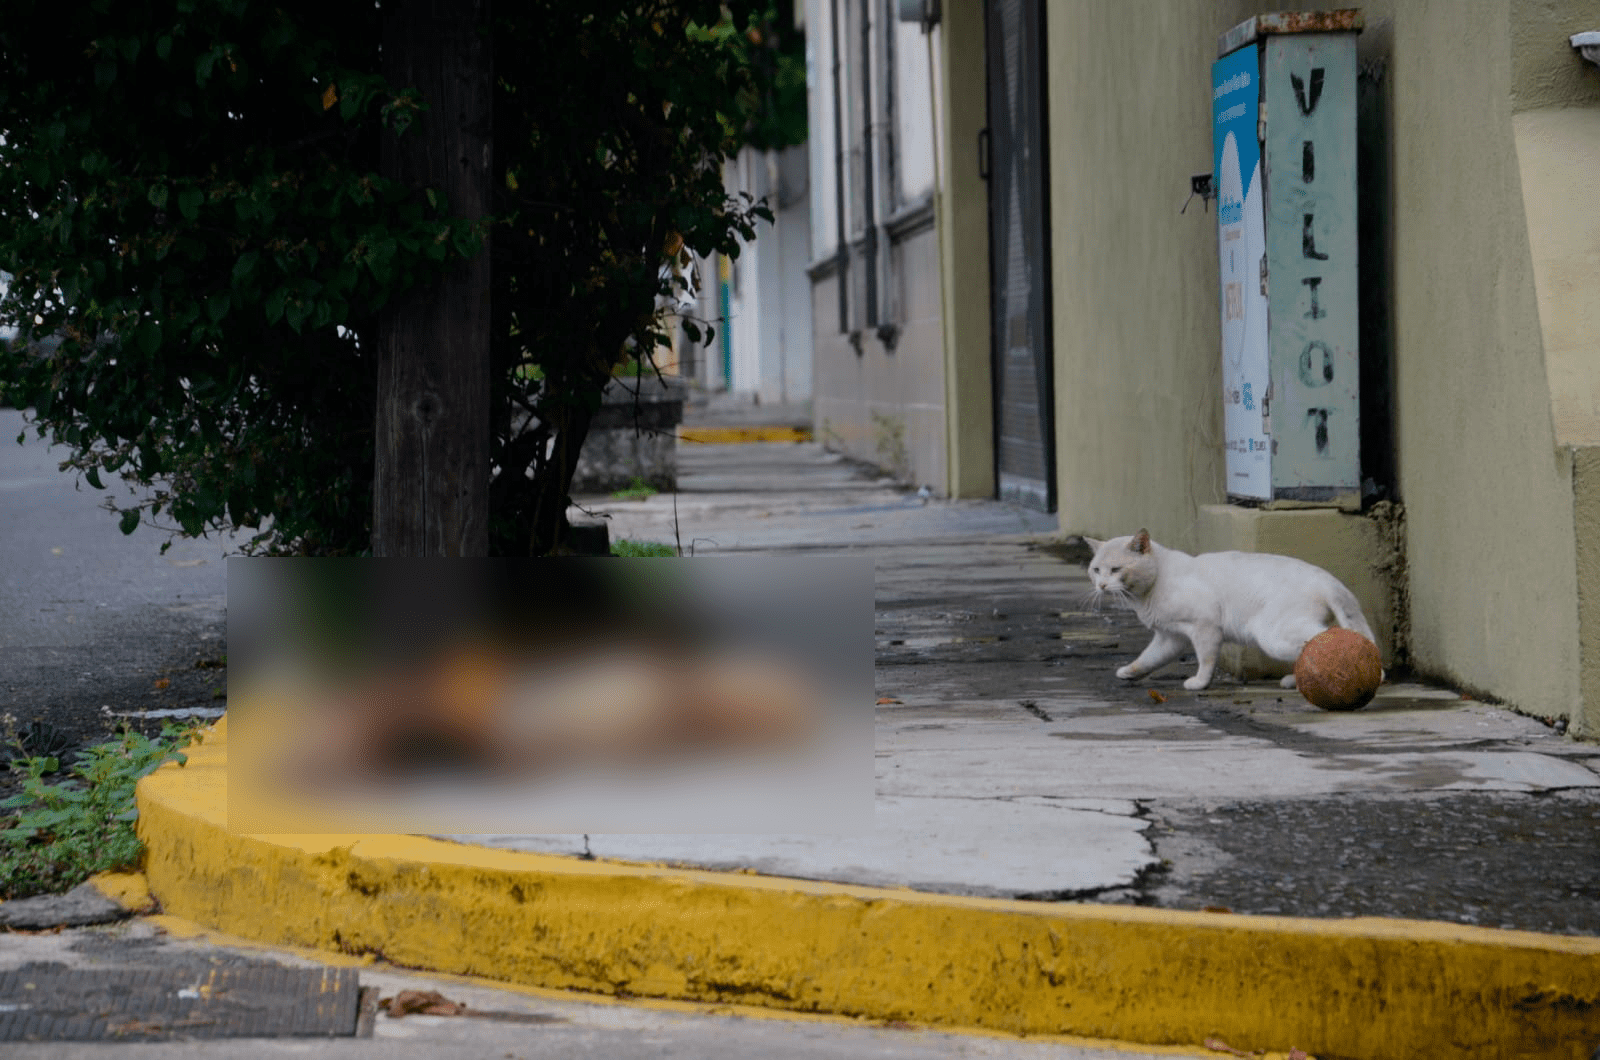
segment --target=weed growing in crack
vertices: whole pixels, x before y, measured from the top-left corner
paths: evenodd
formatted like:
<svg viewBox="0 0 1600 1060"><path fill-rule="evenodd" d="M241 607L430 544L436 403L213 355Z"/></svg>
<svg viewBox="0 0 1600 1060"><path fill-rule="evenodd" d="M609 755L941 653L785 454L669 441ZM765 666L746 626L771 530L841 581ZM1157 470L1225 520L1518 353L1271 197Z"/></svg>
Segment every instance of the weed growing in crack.
<svg viewBox="0 0 1600 1060"><path fill-rule="evenodd" d="M0 892L0 900L68 890L97 872L136 866L143 850L134 830L137 811L133 797L137 781L169 760L187 761L182 751L197 734L199 725L168 725L152 740L126 726L118 738L80 750L65 779L51 783L44 778L61 771L62 764L57 756L31 754L19 739L11 741L20 753L10 765L22 778L22 791L0 802Z"/></svg>

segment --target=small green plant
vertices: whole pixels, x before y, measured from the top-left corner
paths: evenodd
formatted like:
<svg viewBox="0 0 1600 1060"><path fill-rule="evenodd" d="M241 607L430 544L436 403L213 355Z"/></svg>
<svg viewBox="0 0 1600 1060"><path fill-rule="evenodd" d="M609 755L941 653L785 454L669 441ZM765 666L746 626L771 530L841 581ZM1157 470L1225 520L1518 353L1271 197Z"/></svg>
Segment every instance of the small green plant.
<svg viewBox="0 0 1600 1060"><path fill-rule="evenodd" d="M630 485L626 488L615 492L611 495L612 499L621 500L644 500L656 495L658 491L647 483L639 476L634 476Z"/></svg>
<svg viewBox="0 0 1600 1060"><path fill-rule="evenodd" d="M671 545L655 542L641 542L626 540L619 540L612 543L611 549L612 555L627 558L650 558L673 557L678 555L677 550Z"/></svg>
<svg viewBox="0 0 1600 1060"><path fill-rule="evenodd" d="M876 449L884 468L901 480L908 480L911 472L909 455L906 444L906 424L903 418L874 412L870 412Z"/></svg>
<svg viewBox="0 0 1600 1060"><path fill-rule="evenodd" d="M0 826L0 900L66 891L97 872L134 866L143 850L133 827L138 812L133 797L138 780L169 760L187 761L183 752L199 726L166 726L154 740L127 728L116 739L80 750L67 779L52 783L44 778L61 770L61 762L54 756L14 757L10 768L22 776L23 791L0 802Z"/></svg>

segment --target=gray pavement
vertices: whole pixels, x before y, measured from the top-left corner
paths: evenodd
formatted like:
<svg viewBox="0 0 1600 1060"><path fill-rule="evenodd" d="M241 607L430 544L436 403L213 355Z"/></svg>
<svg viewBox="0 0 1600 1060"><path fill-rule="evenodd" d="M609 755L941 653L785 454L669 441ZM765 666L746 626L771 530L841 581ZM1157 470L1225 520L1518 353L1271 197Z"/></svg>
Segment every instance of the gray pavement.
<svg viewBox="0 0 1600 1060"><path fill-rule="evenodd" d="M1148 636L1129 613L1086 610L1086 575L1055 540L1054 518L999 503L922 501L815 445L682 446L681 494L642 501L595 503L611 517L613 537L682 543L699 553L869 554L877 561L877 708L877 829L873 837L596 835L587 840L594 855L972 894L1103 901L1311 916L1400 916L1575 934L1600 933L1600 746L1572 741L1535 719L1416 682L1393 682L1359 713L1324 713L1272 682L1245 684L1226 678L1201 694L1183 690L1181 663L1145 682L1123 684L1111 672L1136 654ZM458 840L576 855L578 836L454 837Z"/></svg>

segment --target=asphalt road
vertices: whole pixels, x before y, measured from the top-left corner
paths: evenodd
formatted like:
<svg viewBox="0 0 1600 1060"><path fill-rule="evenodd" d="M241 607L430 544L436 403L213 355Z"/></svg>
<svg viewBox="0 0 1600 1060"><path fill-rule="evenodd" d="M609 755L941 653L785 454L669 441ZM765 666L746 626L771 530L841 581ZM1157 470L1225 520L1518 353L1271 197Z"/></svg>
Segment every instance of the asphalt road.
<svg viewBox="0 0 1600 1060"><path fill-rule="evenodd" d="M159 551L168 535L149 525L123 536L116 516L101 508L108 495L128 496L128 487L108 480L103 492L58 469L69 450L48 445L28 428L22 445L16 440L26 427L23 412L0 408L0 710L12 730L26 733L35 721L49 728L32 732L31 744L42 744L53 734L57 745L31 749L65 752L111 736L124 721L146 732L158 731L173 711L219 712L225 696L225 541L176 541L164 556Z"/></svg>

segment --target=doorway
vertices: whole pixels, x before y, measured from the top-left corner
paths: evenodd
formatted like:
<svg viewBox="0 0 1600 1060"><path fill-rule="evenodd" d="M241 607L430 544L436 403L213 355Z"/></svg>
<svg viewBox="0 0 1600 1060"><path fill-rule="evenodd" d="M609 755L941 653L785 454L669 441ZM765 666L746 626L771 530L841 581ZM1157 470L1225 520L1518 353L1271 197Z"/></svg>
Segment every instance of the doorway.
<svg viewBox="0 0 1600 1060"><path fill-rule="evenodd" d="M1002 499L1047 512L1056 510L1050 305L1048 180L1044 80L1045 45L1042 0L987 0L985 7L987 60L987 127L980 143L980 161L989 183L992 366L997 494Z"/></svg>

